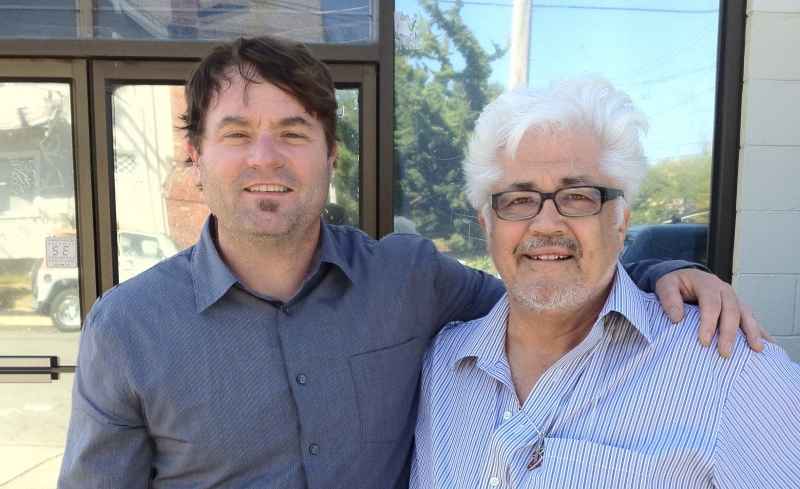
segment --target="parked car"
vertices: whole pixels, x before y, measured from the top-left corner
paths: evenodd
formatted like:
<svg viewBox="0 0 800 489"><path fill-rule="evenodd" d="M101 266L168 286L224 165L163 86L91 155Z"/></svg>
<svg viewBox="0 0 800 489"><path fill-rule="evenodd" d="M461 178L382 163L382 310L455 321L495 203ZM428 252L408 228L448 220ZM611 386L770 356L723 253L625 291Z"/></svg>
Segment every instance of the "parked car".
<svg viewBox="0 0 800 489"><path fill-rule="evenodd" d="M647 259L674 260L679 259L706 265L707 258L708 224L680 223L666 223L660 224L636 226L629 228L626 238L624 249L620 256L621 263L626 264Z"/></svg>
<svg viewBox="0 0 800 489"><path fill-rule="evenodd" d="M32 272L32 288L34 299L29 306L39 314L50 316L54 326L64 332L79 331L81 326L80 301L78 287L78 268L48 268L43 260L38 260ZM180 251L179 247L172 238L163 234L150 234L121 230L118 234L118 259L119 281L122 282L149 268L160 261Z"/></svg>

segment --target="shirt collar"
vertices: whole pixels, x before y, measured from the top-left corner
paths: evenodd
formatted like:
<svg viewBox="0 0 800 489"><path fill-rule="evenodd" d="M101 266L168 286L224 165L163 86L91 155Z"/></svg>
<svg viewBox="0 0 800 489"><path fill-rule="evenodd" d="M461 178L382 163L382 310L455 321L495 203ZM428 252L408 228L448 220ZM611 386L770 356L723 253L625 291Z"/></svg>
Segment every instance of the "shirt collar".
<svg viewBox="0 0 800 489"><path fill-rule="evenodd" d="M455 371L467 357L474 357L478 360L476 365L480 368L488 371L503 364L503 359L505 355L505 335L509 309L508 298L505 293L496 304L487 316L477 320L477 325L473 328L457 353L451 367Z"/></svg>
<svg viewBox="0 0 800 489"><path fill-rule="evenodd" d="M221 298L234 284L239 283L238 279L222 260L215 245L216 235L216 218L210 214L204 225L197 243L192 254L191 269L196 298L197 313L201 312Z"/></svg>
<svg viewBox="0 0 800 489"><path fill-rule="evenodd" d="M625 317L642 336L646 339L648 343L652 343L653 339L651 328L650 317L647 311L645 298L646 294L637 287L621 264L617 261L615 277L610 293L598 317L605 319L611 312L616 312Z"/></svg>
<svg viewBox="0 0 800 489"><path fill-rule="evenodd" d="M216 218L210 214L201 232L200 237L192 255L191 271L195 290L197 311L201 312L224 296L231 286L239 284L246 289L236 276L222 260L216 247ZM309 273L303 281L303 286L318 272L321 262L330 263L340 268L352 282L353 274L352 266L341 253L347 251L341 247L328 226L321 221L320 245L315 253Z"/></svg>
<svg viewBox="0 0 800 489"><path fill-rule="evenodd" d="M312 272L316 272L320 263L329 263L335 265L342 270L351 282L355 282L355 271L351 261L355 255L351 243L346 238L346 233L338 228L340 227L326 224L321 221L321 231L320 236L321 244L317 252L318 259L312 267Z"/></svg>
<svg viewBox="0 0 800 489"><path fill-rule="evenodd" d="M455 371L467 357L473 357L477 359L476 367L489 371L498 365L505 355L505 335L509 309L507 294L503 296L488 315L478 320L479 324L470 332L469 336L457 353L451 367ZM643 298L645 294L634 284L621 264L617 262L615 275L610 293L598 317L603 319L605 325L607 316L615 312L620 314L628 320L633 326L648 342L652 344L652 334L649 318Z"/></svg>

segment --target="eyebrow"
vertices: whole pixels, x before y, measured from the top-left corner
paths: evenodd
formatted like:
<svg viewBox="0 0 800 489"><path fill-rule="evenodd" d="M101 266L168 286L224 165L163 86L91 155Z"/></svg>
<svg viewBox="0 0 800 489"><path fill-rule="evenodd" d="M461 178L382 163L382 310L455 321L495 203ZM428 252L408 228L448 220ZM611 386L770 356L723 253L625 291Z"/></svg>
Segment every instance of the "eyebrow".
<svg viewBox="0 0 800 489"><path fill-rule="evenodd" d="M306 118L299 116L290 116L278 120L274 125L275 127L282 128L297 126L313 127L311 123ZM249 120L240 116L226 116L217 123L214 129L218 130L227 126L244 127L249 126L250 124Z"/></svg>
<svg viewBox="0 0 800 489"><path fill-rule="evenodd" d="M585 176L569 176L561 179L559 183L559 188L582 185L594 185L589 178ZM533 183L524 181L520 182L514 182L507 187L506 191L539 191Z"/></svg>
<svg viewBox="0 0 800 489"><path fill-rule="evenodd" d="M235 126L240 127L247 126L249 122L245 118L238 116L227 116L222 119L215 125L214 130L218 130L226 126Z"/></svg>
<svg viewBox="0 0 800 489"><path fill-rule="evenodd" d="M294 126L298 126L314 127L306 118L299 116L291 116L285 118L279 119L273 126L282 128Z"/></svg>

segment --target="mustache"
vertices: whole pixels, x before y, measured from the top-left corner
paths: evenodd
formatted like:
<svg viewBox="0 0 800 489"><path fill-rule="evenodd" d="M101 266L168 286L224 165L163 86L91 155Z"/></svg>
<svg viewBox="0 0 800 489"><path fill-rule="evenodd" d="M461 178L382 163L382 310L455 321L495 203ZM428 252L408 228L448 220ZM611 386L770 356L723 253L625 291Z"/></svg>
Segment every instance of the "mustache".
<svg viewBox="0 0 800 489"><path fill-rule="evenodd" d="M300 185L300 180L292 171L284 167L275 168L269 171L260 170L249 167L242 171L236 180L236 185L243 186L250 182L263 178L269 178L274 179L291 188L298 188Z"/></svg>
<svg viewBox="0 0 800 489"><path fill-rule="evenodd" d="M550 247L557 247L566 249L572 254L578 256L582 256L582 251L581 247L571 240L566 238L534 238L534 239L521 243L514 248L514 255L531 252L539 248Z"/></svg>

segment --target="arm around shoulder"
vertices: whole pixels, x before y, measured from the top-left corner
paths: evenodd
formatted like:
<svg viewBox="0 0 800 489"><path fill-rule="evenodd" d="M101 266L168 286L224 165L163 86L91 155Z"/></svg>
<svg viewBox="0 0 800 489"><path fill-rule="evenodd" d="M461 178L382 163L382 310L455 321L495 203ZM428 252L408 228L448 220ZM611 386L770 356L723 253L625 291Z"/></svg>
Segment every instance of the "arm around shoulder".
<svg viewBox="0 0 800 489"><path fill-rule="evenodd" d="M440 305L439 328L450 322L457 321L465 322L482 317L488 314L505 292L505 287L500 279L482 271L477 270L439 252L436 252L436 263L434 284L438 302Z"/></svg>
<svg viewBox="0 0 800 489"><path fill-rule="evenodd" d="M666 275L677 270L688 268L697 268L709 273L709 270L698 264L681 260L673 260L665 261L653 259L649 259L624 265L623 266L630 277L639 289L647 293L654 293L657 282Z"/></svg>

